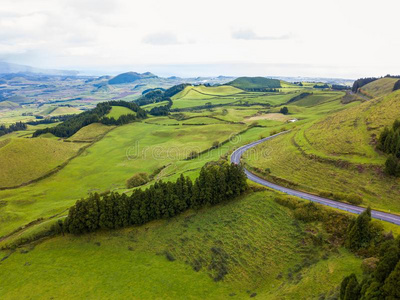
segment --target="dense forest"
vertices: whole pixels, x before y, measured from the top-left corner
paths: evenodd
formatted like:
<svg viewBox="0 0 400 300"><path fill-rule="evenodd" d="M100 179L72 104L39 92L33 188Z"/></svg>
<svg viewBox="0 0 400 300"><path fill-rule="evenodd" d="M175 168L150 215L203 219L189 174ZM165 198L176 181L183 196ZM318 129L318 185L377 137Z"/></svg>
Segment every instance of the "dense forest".
<svg viewBox="0 0 400 300"><path fill-rule="evenodd" d="M0 136L2 136L4 135L15 131L26 130L27 126L25 123L19 122L14 123L16 124L12 124L8 127L7 127L4 125L0 125Z"/></svg>
<svg viewBox="0 0 400 300"><path fill-rule="evenodd" d="M385 172L390 175L395 176L400 176L400 160L399 162L400 156L400 120L396 120L390 129L387 127L382 131L379 137L378 142L377 148L382 151L389 154L385 164Z"/></svg>
<svg viewBox="0 0 400 300"><path fill-rule="evenodd" d="M77 234L91 232L101 229L114 229L132 225L144 224L150 221L165 218L170 218L188 209L198 209L207 205L214 205L234 198L246 191L247 187L246 177L241 166L227 163L210 163L202 168L198 177L193 183L191 179L182 175L174 182L157 182L145 190L135 189L131 195L114 193L101 196L97 193L90 195L87 199L78 200L74 206L70 208L68 216L64 222L60 221L55 225L54 232L66 232Z"/></svg>
<svg viewBox="0 0 400 300"><path fill-rule="evenodd" d="M112 101L100 103L93 109L74 116L68 119L62 123L54 127L42 129L40 129L34 132L33 137L36 137L42 134L47 133L51 133L58 137L69 137L76 133L81 128L90 124L98 122L102 123L106 125L120 125L129 123L137 119L141 119L146 118L147 115L145 111L142 109L135 103L119 100L117 101ZM132 113L132 115L122 115L117 121L113 118L109 118L105 116L111 110L112 106L120 106L128 108L137 113L135 117Z"/></svg>
<svg viewBox="0 0 400 300"><path fill-rule="evenodd" d="M391 233L384 235L381 228L371 221L371 211L369 207L349 225L347 234L346 247L359 256L364 258L362 265L364 275L362 281L359 282L355 274L351 274L343 279L340 289L340 300L377 299L400 299L400 236L395 240Z"/></svg>

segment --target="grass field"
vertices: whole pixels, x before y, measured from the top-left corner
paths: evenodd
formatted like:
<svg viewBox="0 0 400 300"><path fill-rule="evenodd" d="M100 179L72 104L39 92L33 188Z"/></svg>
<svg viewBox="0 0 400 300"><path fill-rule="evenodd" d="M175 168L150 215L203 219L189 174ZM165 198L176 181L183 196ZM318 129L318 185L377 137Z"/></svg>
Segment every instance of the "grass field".
<svg viewBox="0 0 400 300"><path fill-rule="evenodd" d="M19 185L40 177L60 165L75 154L84 144L67 143L51 139L44 138L32 139L13 139L9 138L8 140L2 140L3 146L0 147L0 164L1 168L0 177L0 187L10 187Z"/></svg>
<svg viewBox="0 0 400 300"><path fill-rule="evenodd" d="M107 117L117 119L122 115L125 115L132 114L136 115L136 113L130 109L125 107L119 106L112 106L112 107L111 111L107 114Z"/></svg>
<svg viewBox="0 0 400 300"><path fill-rule="evenodd" d="M82 112L82 111L74 107L57 107L56 109L52 111L49 115L52 116L63 115L74 114L78 114Z"/></svg>
<svg viewBox="0 0 400 300"><path fill-rule="evenodd" d="M237 200L211 208L188 212L170 220L161 220L144 225L111 232L102 232L81 236L62 236L45 241L36 246L28 246L18 250L5 259L9 252L1 251L0 258L4 259L0 265L0 296L5 299L29 298L33 299L52 298L65 299L78 298L93 299L106 298L161 299L193 298L222 299L226 298L241 299L256 296L265 299L306 299L317 298L323 293L328 293L339 284L343 276L355 271L359 274L360 260L343 250L328 254L328 260L319 260L311 266L295 271L297 265L312 254L314 258L321 255L306 239L306 230L314 230L294 220L290 211L273 201L274 192L259 192L244 196ZM227 272L219 282L213 280L221 267ZM322 283L313 288L315 282Z"/></svg>
<svg viewBox="0 0 400 300"><path fill-rule="evenodd" d="M99 123L93 123L91 124L86 126L82 128L67 140L76 141L87 141L91 142L99 138L105 134L113 128L115 127L113 126L109 126Z"/></svg>
<svg viewBox="0 0 400 300"><path fill-rule="evenodd" d="M0 190L0 247L34 235L50 227L57 218L64 218L68 209L76 200L93 192L116 191L130 193L125 180L142 171L155 177L144 188L157 180L172 181L182 174L194 179L206 162L226 159L235 148L285 129L291 132L262 144L244 155L244 160L249 166L272 171L268 178L298 189L317 193L321 191L356 193L364 197L364 205L372 204L373 208L400 212L400 181L383 176L381 169L370 163L381 164L384 159L370 144L372 136L399 116L398 108L400 92L361 103L356 101L345 105L340 102L344 92L318 91L305 82L303 87L281 81L280 93L247 92L230 86L190 86L175 96L173 109L179 108L167 117L154 117L118 127L93 124L82 128L65 143L54 137L27 139L38 126L29 126L28 130L0 137L0 166L4 157L8 174L3 180L20 180L31 168L38 170L62 163L61 155L72 155L88 142L93 143L57 173L32 184L11 190ZM275 202L276 192L265 190L249 193L231 202L186 213L168 220L161 220L140 226L79 236L66 235L29 244L13 250L0 250L0 299L69 299L73 298L106 299L247 299L251 297L262 299L326 299L335 292L343 277L353 272L360 276L361 260L342 248L334 249L327 245L315 246L310 235L327 235L321 224L299 222L293 216L293 212ZM113 107L109 115L116 118L131 111L122 107ZM306 90L314 93L299 101L287 104L289 100ZM198 109L208 102L225 105ZM306 259L315 259L311 265L298 268ZM278 113L283 105L289 108L288 116ZM193 159L187 159L192 150L202 154ZM21 117L7 112L7 121ZM385 230L393 229L398 234L398 228L384 223ZM222 143L219 148L211 149L215 142ZM345 160L347 164L337 164L338 160ZM145 106L149 109L162 103ZM296 123L286 122L296 117Z"/></svg>
<svg viewBox="0 0 400 300"><path fill-rule="evenodd" d="M70 162L66 167L56 174L39 182L11 191L0 191L1 200L7 201L8 205L0 209L0 236L21 225L40 217L52 215L63 210L71 205L75 200L91 192L111 190L118 188L124 190L126 180L136 173L141 172L150 173L165 166L169 166L163 171L169 174L175 174L177 166L173 164L186 158L192 150L199 152L209 148L217 140L221 142L227 139L233 134L246 129L245 125L233 125L229 124L224 126L216 125L197 126L194 131L191 126L176 127L162 126L140 123L133 123L128 125L117 127L106 135L103 139L84 151L84 153ZM22 199L30 199L29 203L22 205L18 203ZM76 147L83 144L65 143L59 143ZM182 164L187 165L194 162L182 160ZM8 146L1 148L3 152ZM195 168L201 168L201 163ZM49 143L54 141L49 139Z"/></svg>

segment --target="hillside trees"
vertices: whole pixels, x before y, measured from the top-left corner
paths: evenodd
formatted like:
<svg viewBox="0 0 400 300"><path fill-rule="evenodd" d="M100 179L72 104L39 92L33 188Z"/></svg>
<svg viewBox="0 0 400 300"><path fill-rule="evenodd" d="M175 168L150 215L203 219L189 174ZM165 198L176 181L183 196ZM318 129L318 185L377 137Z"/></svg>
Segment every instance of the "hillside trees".
<svg viewBox="0 0 400 300"><path fill-rule="evenodd" d="M371 214L370 209L367 209L352 222L348 228L347 238L345 244L350 250L362 256L367 257L364 261L374 262L369 266L368 271L364 273L364 277L360 283L354 273L344 278L341 284L340 291L340 299L344 300L355 299L355 300L362 299L399 299L400 295L400 236L395 240L391 234L384 235L381 229L371 221Z"/></svg>
<svg viewBox="0 0 400 300"><path fill-rule="evenodd" d="M27 126L25 123L19 122L14 123L16 124L12 124L8 127L7 127L4 125L0 125L0 136L16 131L26 130Z"/></svg>
<svg viewBox="0 0 400 300"><path fill-rule="evenodd" d="M396 120L390 129L386 127L381 133L379 137L378 142L377 148L382 151L389 154L389 155L385 163L385 172L390 175L395 176L400 176L400 161L399 163L400 155L400 121Z"/></svg>
<svg viewBox="0 0 400 300"><path fill-rule="evenodd" d="M396 81L395 85L394 83L393 91L400 90L400 80L398 80L399 81Z"/></svg>
<svg viewBox="0 0 400 300"><path fill-rule="evenodd" d="M198 209L207 205L214 205L241 195L247 188L246 176L239 165L223 163L225 164L210 164L202 168L199 176L193 184L191 179L182 175L174 183L159 181L144 190L138 189L134 191L131 196L124 194L112 193L101 197L97 194L92 194L88 198L77 201L75 205L70 208L68 216L61 227L63 232L68 232L76 234L91 232L101 229L114 229L132 225L137 225L161 218L170 218L190 208Z"/></svg>
<svg viewBox="0 0 400 300"><path fill-rule="evenodd" d="M51 133L56 136L65 138L71 136L83 127L93 123L99 122L108 125L123 125L134 121L137 119L142 119L147 117L147 113L135 103L118 100L119 101L110 101L97 104L95 108L69 118L62 123L54 127L37 130L33 134L33 138L45 133ZM130 109L136 113L136 116L132 114L120 116L117 120L104 116L111 111L112 106L121 106Z"/></svg>

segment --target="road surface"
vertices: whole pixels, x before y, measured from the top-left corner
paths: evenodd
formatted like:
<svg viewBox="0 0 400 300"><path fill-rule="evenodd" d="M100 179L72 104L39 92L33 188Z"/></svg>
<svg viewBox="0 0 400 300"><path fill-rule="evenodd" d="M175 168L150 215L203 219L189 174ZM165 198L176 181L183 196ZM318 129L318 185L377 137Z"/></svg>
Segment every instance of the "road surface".
<svg viewBox="0 0 400 300"><path fill-rule="evenodd" d="M353 205L332 200L318 196L303 192L281 186L265 180L252 173L246 169L244 169L246 176L252 181L273 189L290 195L322 204L328 206L353 213L358 214L362 213L365 209L365 208L360 207ZM257 145L273 138L280 135L289 132L285 131L257 141L251 143L246 145L239 148L233 152L230 159L232 163L239 164L242 154L249 149ZM372 210L371 214L373 218L393 223L393 224L400 225L400 216L398 215Z"/></svg>

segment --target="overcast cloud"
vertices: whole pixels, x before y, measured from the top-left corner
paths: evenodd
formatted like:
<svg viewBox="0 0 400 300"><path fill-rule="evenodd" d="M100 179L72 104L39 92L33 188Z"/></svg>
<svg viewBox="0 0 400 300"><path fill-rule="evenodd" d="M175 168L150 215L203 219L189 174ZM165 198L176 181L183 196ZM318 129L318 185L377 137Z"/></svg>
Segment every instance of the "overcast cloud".
<svg viewBox="0 0 400 300"><path fill-rule="evenodd" d="M385 75L385 73L400 74L400 62L397 58L400 51L400 39L398 35L398 15L400 4L398 0L375 1L371 0L305 0L271 1L259 0L239 1L215 0L193 1L173 0L167 1L95 0L2 0L0 7L0 60L46 68L57 68L87 70L99 70L105 73L137 69L153 71L162 70L170 75L192 76L201 75L229 75L233 72L245 75L331 76L348 77Z"/></svg>

